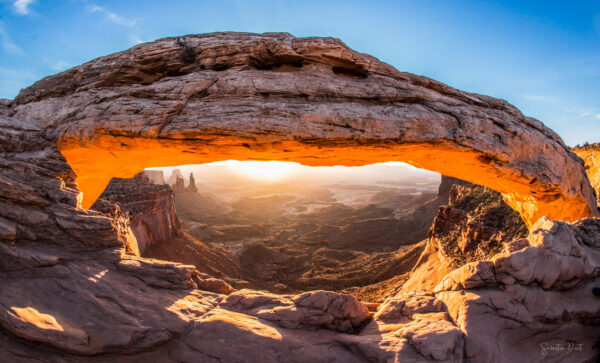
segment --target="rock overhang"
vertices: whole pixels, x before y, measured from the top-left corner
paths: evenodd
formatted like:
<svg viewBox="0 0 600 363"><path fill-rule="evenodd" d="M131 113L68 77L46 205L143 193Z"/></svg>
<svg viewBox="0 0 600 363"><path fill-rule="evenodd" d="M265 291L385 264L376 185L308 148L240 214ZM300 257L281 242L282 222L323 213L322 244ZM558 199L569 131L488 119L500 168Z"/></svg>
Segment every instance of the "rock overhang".
<svg viewBox="0 0 600 363"><path fill-rule="evenodd" d="M502 193L509 204L520 212L529 227L542 216L567 221L598 215L594 195L581 162L564 144L559 136L535 119L526 117L505 101L460 91L428 78L401 72L371 56L355 52L339 40L330 38L297 38L285 33L213 33L163 39L91 61L57 75L45 78L20 93L2 113L38 124L57 142L61 151L77 174L79 187L84 193L84 206L90 206L112 177L131 177L145 167L239 159L296 161L308 165L361 165L385 161L400 161L487 186Z"/></svg>

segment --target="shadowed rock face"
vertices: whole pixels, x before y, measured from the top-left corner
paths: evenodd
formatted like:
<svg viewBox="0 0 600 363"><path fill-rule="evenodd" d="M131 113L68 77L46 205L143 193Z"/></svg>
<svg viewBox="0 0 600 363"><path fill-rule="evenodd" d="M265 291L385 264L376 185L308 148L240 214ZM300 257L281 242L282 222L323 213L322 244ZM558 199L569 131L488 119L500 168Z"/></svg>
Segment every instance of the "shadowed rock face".
<svg viewBox="0 0 600 363"><path fill-rule="evenodd" d="M584 160L586 172L587 172L593 187L595 188L597 196L598 204L600 207L600 143L574 148L573 150L576 154Z"/></svg>
<svg viewBox="0 0 600 363"><path fill-rule="evenodd" d="M309 165L362 165L380 161L397 160L487 186L502 193L508 204L521 213L529 227L542 216L569 221L598 214L592 189L579 159L569 151L558 136L538 121L524 116L515 108L504 101L485 96L462 92L426 78L400 72L370 56L354 52L339 40L328 38L295 38L288 34L215 33L163 39L98 59L43 80L24 90L5 108L4 113L39 125L54 139L77 174L79 186L84 193L84 206L90 206L113 177L130 177L146 167L198 163L230 159L269 159L300 162Z"/></svg>
<svg viewBox="0 0 600 363"><path fill-rule="evenodd" d="M429 238L437 243L444 258L454 268L459 267L465 263L488 258L502 250L505 244L514 240L527 237L528 233L527 228L517 213L504 203L500 194L487 188L467 183L462 185L458 184L452 186L447 206L441 207L429 232Z"/></svg>
<svg viewBox="0 0 600 363"><path fill-rule="evenodd" d="M139 174L131 179L122 179L116 178L111 181L100 198L120 203L121 208L129 212L129 222L138 242L139 251L142 255L147 248L155 244L167 243L179 234L180 227L173 200L173 193L168 185L158 185L150 183L149 177L143 174ZM95 209L96 203L91 208Z"/></svg>
<svg viewBox="0 0 600 363"><path fill-rule="evenodd" d="M237 278L239 274L239 265L231 254L219 247L199 241L182 230L176 213L173 192L169 186L164 184L152 184L146 171L128 179L114 178L100 197L91 208L108 214L114 217L121 210L126 212L135 240L130 248L133 252L138 251L137 255L148 258L155 258L193 265L202 272L221 278L226 277Z"/></svg>

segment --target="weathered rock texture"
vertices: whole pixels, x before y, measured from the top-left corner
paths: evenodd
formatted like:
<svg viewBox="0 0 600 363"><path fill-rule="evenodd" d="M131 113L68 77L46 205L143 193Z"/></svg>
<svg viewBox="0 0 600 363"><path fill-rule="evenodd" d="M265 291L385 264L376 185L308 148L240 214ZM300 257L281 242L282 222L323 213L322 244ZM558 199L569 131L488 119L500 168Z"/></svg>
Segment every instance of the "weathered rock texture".
<svg viewBox="0 0 600 363"><path fill-rule="evenodd" d="M543 215L553 219L573 221L579 218L598 215L594 195L581 162L564 144L558 136L538 121L527 117L503 100L462 92L427 78L400 72L370 56L354 52L339 40L328 38L295 38L288 34L215 33L163 39L98 59L42 80L24 90L2 112L41 126L54 139L77 174L79 186L84 193L84 206L90 206L113 177L131 177L146 167L206 162L230 159L272 159L298 162L309 165L362 165L380 161L397 160L487 186L502 193L509 205L521 213L529 227Z"/></svg>
<svg viewBox="0 0 600 363"><path fill-rule="evenodd" d="M200 273L192 266L140 258L125 252L131 229L123 213L112 216L79 208L73 173L56 148L39 130L14 119L0 118L2 202L2 232L0 243L0 360L13 362L40 361L149 361L174 362L221 361L352 362L373 361L473 361L477 362L552 361L586 361L598 354L593 346L600 331L598 316L600 301L591 290L600 283L600 220L591 218L572 224L541 219L534 227L528 239L509 243L504 251L489 260L470 263L446 276L433 290L402 293L383 303L370 322L365 307L351 296L322 291L293 296L279 296L246 290L227 296L233 290L222 281ZM572 343L576 351L543 350L550 345L567 346Z"/></svg>
<svg viewBox="0 0 600 363"><path fill-rule="evenodd" d="M473 180L500 191L532 227L527 239L510 242L504 251L489 259L468 264L446 275L430 291L401 294L382 304L370 323L365 317L365 308L350 296L319 292L280 299L244 291L238 302L229 299L227 285L199 272L192 266L141 258L126 252L132 232L122 211L113 216L81 208L74 172L42 130L12 118L0 117L0 360L10 362L35 361L156 361L164 362L231 361L269 362L456 361L494 362L591 361L599 354L594 346L600 333L600 299L592 293L600 283L600 219L588 218L572 223L535 218L546 213L553 218L572 219L597 213L593 193L579 160L570 153L555 134L502 101L460 92L421 77L402 74L368 56L355 53L336 40L315 38L296 39L288 35L215 34L163 40L95 61L45 80L26 90L13 102L0 104L1 112L33 121L60 144L93 201L113 176L133 176L150 159L159 164L232 158L262 157L310 162L308 157L322 157L313 163L343 162L348 164L397 159ZM96 195L92 176L106 179ZM355 153L339 152L342 147L352 148ZM352 327L358 334L342 333Z"/></svg>
<svg viewBox="0 0 600 363"><path fill-rule="evenodd" d="M217 277L224 277L237 278L239 274L239 265L236 258L222 248L199 241L182 230L176 213L172 189L166 184L152 184L145 171L131 178L126 179L116 178L112 179L100 198L95 202L92 208L114 216L121 210L127 213L133 234L137 243L132 245L129 249L139 251L138 255L150 258L155 258L193 265L199 270Z"/></svg>
<svg viewBox="0 0 600 363"><path fill-rule="evenodd" d="M378 361L408 357L413 360L421 357L407 340L373 334L360 336L344 333L358 328L369 319L365 307L352 296L327 292L316 292L295 296L279 297L266 303L259 292L246 291L237 294L240 304L224 297L233 290L222 281L198 272L193 266L142 258L126 253L127 236L131 234L128 219L79 208L73 173L55 146L37 128L14 119L0 117L2 203L2 233L0 241L0 360L5 362L52 361L150 361L173 362L224 361L359 362L366 356ZM265 308L255 311L241 301L252 301L255 305L266 304Z"/></svg>
<svg viewBox="0 0 600 363"><path fill-rule="evenodd" d="M487 188L468 183L461 185L453 185L450 191L448 205L440 208L429 233L429 238L436 241L446 259L454 267L458 267L468 262L485 259L501 251L505 243L528 236L528 229L518 214L504 203L500 194Z"/></svg>
<svg viewBox="0 0 600 363"><path fill-rule="evenodd" d="M600 257L600 250L596 247L600 241L600 219L583 219L572 225L541 218L527 235L518 215L501 202L497 193L478 186L463 183L450 188L449 206L441 207L429 234L428 244L399 295L384 302L375 316L381 319L392 314L386 311L394 305L406 310L405 295L419 294L419 306L430 306L432 295L444 305L453 320L465 334L465 358L486 361L583 361L599 354L594 346L599 333L600 301L593 291L600 283L600 271L596 259ZM499 349L492 341L509 348ZM566 241L559 248L560 241Z"/></svg>
<svg viewBox="0 0 600 363"><path fill-rule="evenodd" d="M129 212L130 225L137 239L139 251L143 254L146 249L152 245L166 243L177 237L180 231L180 225L176 214L172 189L167 185L153 184L145 174L141 173L130 179L113 178L107 187L101 195L100 200L104 199L109 201L118 202L121 208Z"/></svg>
<svg viewBox="0 0 600 363"><path fill-rule="evenodd" d="M600 206L600 143L595 143L597 144L592 144L574 148L573 151L580 157L584 160L585 166L586 171L592 184L596 191L598 203Z"/></svg>

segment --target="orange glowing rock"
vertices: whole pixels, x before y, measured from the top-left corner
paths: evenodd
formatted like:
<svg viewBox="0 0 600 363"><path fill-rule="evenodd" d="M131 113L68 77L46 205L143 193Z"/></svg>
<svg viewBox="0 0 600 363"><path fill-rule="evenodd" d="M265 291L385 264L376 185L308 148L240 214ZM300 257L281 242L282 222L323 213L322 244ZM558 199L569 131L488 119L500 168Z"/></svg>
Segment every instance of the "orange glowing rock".
<svg viewBox="0 0 600 363"><path fill-rule="evenodd" d="M529 227L543 215L552 219L571 221L598 214L594 194L581 163L556 134L536 120L525 116L506 101L460 91L427 78L401 72L373 57L353 51L339 40L328 38L296 38L288 34L215 33L163 39L98 59L42 80L22 91L8 107L8 115L41 125L58 144L61 151L77 174L79 187L84 192L83 207L88 208L101 193L111 177L130 177L147 167L193 164L232 159L293 161L307 165L363 165L376 162L399 161L489 187L503 194L507 203L520 212Z"/></svg>
<svg viewBox="0 0 600 363"><path fill-rule="evenodd" d="M576 148L573 151L580 157L584 160L586 170L592 185L596 189L598 203L600 206L600 144L596 144L591 146L586 147Z"/></svg>

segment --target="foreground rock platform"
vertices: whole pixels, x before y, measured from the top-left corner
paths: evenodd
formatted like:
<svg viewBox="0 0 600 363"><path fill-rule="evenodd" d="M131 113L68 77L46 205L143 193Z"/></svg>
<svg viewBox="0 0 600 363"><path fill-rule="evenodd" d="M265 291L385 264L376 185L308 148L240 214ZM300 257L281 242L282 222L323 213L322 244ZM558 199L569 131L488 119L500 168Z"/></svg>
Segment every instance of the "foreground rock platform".
<svg viewBox="0 0 600 363"><path fill-rule="evenodd" d="M0 113L38 125L55 141L78 177L77 182L84 194L83 207L89 207L102 192L112 177L131 177L146 167L200 163L231 159L248 159L294 161L309 165L361 165L386 161L400 161L486 186L502 193L508 204L520 213L529 227L544 215L554 220L574 221L580 218L598 215L594 194L580 160L565 146L560 137L537 120L527 117L505 101L457 90L427 78L401 72L373 57L353 51L339 40L330 38L296 38L289 34L213 33L162 39L97 59L54 76L47 77L21 92L12 102L4 102Z"/></svg>
<svg viewBox="0 0 600 363"><path fill-rule="evenodd" d="M593 294L593 287L600 285L600 219L586 218L573 224L540 219L527 239L516 241L490 260L472 263L446 274L434 289L408 291L389 297L372 317L365 306L350 295L321 291L284 296L249 290L223 291L220 280L201 274L192 266L138 257L127 249L132 237L128 219L117 213L106 215L100 212L81 209L73 173L56 147L38 128L14 119L0 117L2 204L0 222L0 360L14 362L47 361L63 362L78 361L101 362L123 361L192 362L244 361L329 362L442 361L450 362L589 361L599 354L593 345L600 334L600 299ZM567 352L543 348L554 345L576 344L577 350Z"/></svg>

